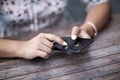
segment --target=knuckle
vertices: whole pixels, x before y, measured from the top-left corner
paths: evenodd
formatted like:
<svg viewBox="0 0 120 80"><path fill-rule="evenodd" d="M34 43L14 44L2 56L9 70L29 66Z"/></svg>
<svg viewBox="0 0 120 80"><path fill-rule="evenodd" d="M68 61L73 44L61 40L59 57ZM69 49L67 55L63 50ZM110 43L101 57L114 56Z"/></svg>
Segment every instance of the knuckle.
<svg viewBox="0 0 120 80"><path fill-rule="evenodd" d="M50 49L49 48L48 53L51 53L53 51Z"/></svg>
<svg viewBox="0 0 120 80"><path fill-rule="evenodd" d="M47 33L47 35L50 37L48 38L53 38L53 34L51 34Z"/></svg>
<svg viewBox="0 0 120 80"><path fill-rule="evenodd" d="M49 43L48 47L51 48L53 48L53 42Z"/></svg>
<svg viewBox="0 0 120 80"><path fill-rule="evenodd" d="M51 53L52 50L49 48L48 47L45 51L48 53Z"/></svg>
<svg viewBox="0 0 120 80"><path fill-rule="evenodd" d="M78 27L76 26L74 26L73 29L74 30L78 29Z"/></svg>
<svg viewBox="0 0 120 80"><path fill-rule="evenodd" d="M51 43L50 47L52 48L53 47L53 43Z"/></svg>
<svg viewBox="0 0 120 80"><path fill-rule="evenodd" d="M56 39L58 37L54 34L52 34L52 37Z"/></svg>
<svg viewBox="0 0 120 80"><path fill-rule="evenodd" d="M43 57L46 58L48 57L48 54L46 53L45 52Z"/></svg>
<svg viewBox="0 0 120 80"><path fill-rule="evenodd" d="M40 33L39 36L42 36L46 33Z"/></svg>
<svg viewBox="0 0 120 80"><path fill-rule="evenodd" d="M47 56L49 54L45 53L44 52L44 56Z"/></svg>
<svg viewBox="0 0 120 80"><path fill-rule="evenodd" d="M56 42L56 40L59 41L60 39L57 35L53 34L51 36L52 40L53 38Z"/></svg>
<svg viewBox="0 0 120 80"><path fill-rule="evenodd" d="M73 28L78 28L78 26L74 26Z"/></svg>

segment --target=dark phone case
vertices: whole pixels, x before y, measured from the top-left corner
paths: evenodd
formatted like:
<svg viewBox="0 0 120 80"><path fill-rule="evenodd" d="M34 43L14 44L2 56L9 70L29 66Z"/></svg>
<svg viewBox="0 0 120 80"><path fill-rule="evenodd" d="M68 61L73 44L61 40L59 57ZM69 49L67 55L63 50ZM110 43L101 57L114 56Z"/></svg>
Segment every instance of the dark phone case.
<svg viewBox="0 0 120 80"><path fill-rule="evenodd" d="M68 46L63 46L55 42L54 45L53 49L55 50L62 51L68 53L79 53L85 49L87 47L93 42L94 42L94 39L78 38L76 40L72 40L71 37L62 37L62 39L68 43Z"/></svg>

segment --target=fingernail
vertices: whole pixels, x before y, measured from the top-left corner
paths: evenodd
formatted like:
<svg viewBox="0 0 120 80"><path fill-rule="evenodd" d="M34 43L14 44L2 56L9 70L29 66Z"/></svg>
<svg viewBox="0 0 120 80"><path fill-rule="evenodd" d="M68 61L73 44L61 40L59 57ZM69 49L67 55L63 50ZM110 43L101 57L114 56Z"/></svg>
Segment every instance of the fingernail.
<svg viewBox="0 0 120 80"><path fill-rule="evenodd" d="M91 37L88 37L88 39L91 39Z"/></svg>
<svg viewBox="0 0 120 80"><path fill-rule="evenodd" d="M73 35L71 36L72 40L74 40L78 37L75 35Z"/></svg>
<svg viewBox="0 0 120 80"><path fill-rule="evenodd" d="M68 45L64 40L63 45L67 46L65 45Z"/></svg>

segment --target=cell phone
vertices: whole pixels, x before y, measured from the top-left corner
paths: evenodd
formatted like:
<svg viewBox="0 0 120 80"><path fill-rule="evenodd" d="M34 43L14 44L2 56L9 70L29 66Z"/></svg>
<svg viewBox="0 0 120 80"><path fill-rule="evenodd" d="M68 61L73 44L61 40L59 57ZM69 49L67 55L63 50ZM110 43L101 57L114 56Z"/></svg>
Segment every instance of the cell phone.
<svg viewBox="0 0 120 80"><path fill-rule="evenodd" d="M94 42L94 39L80 38L75 39L77 40L72 40L71 37L61 37L62 39L68 43L68 45L67 46L63 46L55 42L53 48L53 50L61 51L69 54L76 53L80 53L91 44Z"/></svg>

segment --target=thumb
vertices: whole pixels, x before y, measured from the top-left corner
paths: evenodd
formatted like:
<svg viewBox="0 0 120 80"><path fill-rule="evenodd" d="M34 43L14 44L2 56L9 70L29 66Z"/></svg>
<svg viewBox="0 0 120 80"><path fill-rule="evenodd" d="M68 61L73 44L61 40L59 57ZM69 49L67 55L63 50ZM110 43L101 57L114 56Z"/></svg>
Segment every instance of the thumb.
<svg viewBox="0 0 120 80"><path fill-rule="evenodd" d="M79 34L80 30L78 26L75 26L72 28L71 37L74 41L75 40Z"/></svg>

